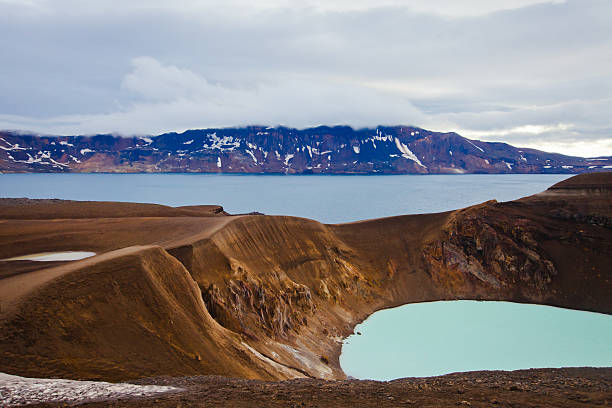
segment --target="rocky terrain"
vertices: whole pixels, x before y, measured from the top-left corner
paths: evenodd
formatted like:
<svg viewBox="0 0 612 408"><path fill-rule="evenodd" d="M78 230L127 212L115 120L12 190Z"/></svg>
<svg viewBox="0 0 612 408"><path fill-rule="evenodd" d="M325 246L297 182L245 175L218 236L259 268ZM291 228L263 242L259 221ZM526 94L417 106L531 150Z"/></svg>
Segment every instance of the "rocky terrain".
<svg viewBox="0 0 612 408"><path fill-rule="evenodd" d="M612 166L612 157L581 158L516 147L503 143L484 142L465 138L455 133L440 133L409 126L381 127L355 130L345 126L328 127L324 126L300 130L283 127L252 127L241 128L205 129L143 137L123 137L108 135L84 136L39 136L21 133L0 131L0 172L174 172L316 174L397 174L512 173L577 173L610 170Z"/></svg>
<svg viewBox="0 0 612 408"><path fill-rule="evenodd" d="M506 203L490 202L447 213L402 216L334 225L294 217L253 215L229 216L219 206L171 207L146 204L0 199L0 259L35 253L57 251L92 251L99 255L73 262L0 261L0 372L29 377L122 381L161 376L182 377L213 375L263 380L283 380L300 378L345 379L339 364L341 341L352 332L355 325L377 310L418 301L457 299L509 300L612 313L612 173L594 173L572 177L537 195ZM370 387L368 382L335 383L299 381L273 385L286 403L292 387L325 390L328 384L347 401ZM587 395L603 407L610 399L609 370L580 375L578 381L595 381L597 393ZM193 379L199 391L218 381L231 388L239 384L246 394L268 395L264 383L209 379ZM557 394L529 371L525 387ZM559 397L566 402L580 387L567 380L561 388L569 394ZM485 384L487 398L505 389ZM453 394L452 404L472 401ZM408 386L400 398L415 399ZM437 379L422 380L434 391ZM525 394L515 401L527 401L534 396ZM372 396L372 404L385 399ZM417 384L420 380L406 380L406 384ZM448 386L445 392L461 388Z"/></svg>
<svg viewBox="0 0 612 408"><path fill-rule="evenodd" d="M113 400L96 401L86 400L79 407L245 407L368 407L426 407L430 408L459 407L525 407L534 408L557 407L608 407L612 399L612 368L566 368L525 370L509 372L489 371L458 373L439 377L423 378L407 378L386 382L352 380L330 381L315 379L296 379L277 382L210 376L187 377L179 378L165 377L145 379L135 382L155 387L172 386L180 390L152 396L137 396L121 395ZM77 405L62 403L34 404L32 407L61 407Z"/></svg>

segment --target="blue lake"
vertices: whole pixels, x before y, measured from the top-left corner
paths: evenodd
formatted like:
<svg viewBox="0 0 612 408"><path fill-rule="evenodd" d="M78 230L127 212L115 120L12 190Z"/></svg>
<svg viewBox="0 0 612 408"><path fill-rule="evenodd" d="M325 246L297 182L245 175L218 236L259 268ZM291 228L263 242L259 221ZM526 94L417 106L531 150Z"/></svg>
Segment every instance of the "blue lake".
<svg viewBox="0 0 612 408"><path fill-rule="evenodd" d="M327 223L336 223L403 214L425 213L452 210L493 199L500 201L512 200L542 191L557 182L566 179L569 175L435 175L343 176L308 176L177 174L0 174L0 197L55 198L81 200L149 202L175 206L201 204L221 204L229 213L240 213L258 211L268 214L292 215L315 219Z"/></svg>
<svg viewBox="0 0 612 408"><path fill-rule="evenodd" d="M432 376L462 371L483 370L506 370L551 367L586 366L612 366L612 316L602 314L564 309L546 306L520 304L507 302L441 301L406 305L377 312L355 328L363 335L355 334L346 339L342 350L341 365L346 374L361 379L388 380L403 377Z"/></svg>
<svg viewBox="0 0 612 408"><path fill-rule="evenodd" d="M0 174L0 197L56 198L83 200L149 202L175 206L201 204L221 204L231 213L258 212L306 217L329 223L337 223L402 214L411 214L453 210L492 199L507 201L537 193L568 177L564 175L477 175L313 176L157 174ZM409 376L433 375L465 370L573 366L612 366L612 320L610 316L545 307L495 302L474 302L456 301L409 305L376 313L358 328L362 336L352 336L343 349L341 363L346 373L358 378L387 379Z"/></svg>

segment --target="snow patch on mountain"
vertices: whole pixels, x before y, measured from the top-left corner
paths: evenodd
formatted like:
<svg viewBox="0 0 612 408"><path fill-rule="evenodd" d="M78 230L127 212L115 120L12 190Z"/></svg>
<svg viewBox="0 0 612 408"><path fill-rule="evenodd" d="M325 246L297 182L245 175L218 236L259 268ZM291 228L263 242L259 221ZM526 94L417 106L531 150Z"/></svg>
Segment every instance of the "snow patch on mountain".
<svg viewBox="0 0 612 408"><path fill-rule="evenodd" d="M255 163L258 163L257 159L251 150L246 150L246 151L252 158Z"/></svg>
<svg viewBox="0 0 612 408"><path fill-rule="evenodd" d="M465 139L466 141L477 149L481 151L483 154L484 152L484 150L480 147L476 145L468 139Z"/></svg>
<svg viewBox="0 0 612 408"><path fill-rule="evenodd" d="M289 161L293 159L294 155L295 154L287 154L285 157L285 158L284 162L287 167L289 165Z"/></svg>
<svg viewBox="0 0 612 408"><path fill-rule="evenodd" d="M398 150L402 153L402 157L415 161L418 165L422 167L426 167L420 161L417 157L408 147L408 146L403 143L396 136L395 141L395 143Z"/></svg>

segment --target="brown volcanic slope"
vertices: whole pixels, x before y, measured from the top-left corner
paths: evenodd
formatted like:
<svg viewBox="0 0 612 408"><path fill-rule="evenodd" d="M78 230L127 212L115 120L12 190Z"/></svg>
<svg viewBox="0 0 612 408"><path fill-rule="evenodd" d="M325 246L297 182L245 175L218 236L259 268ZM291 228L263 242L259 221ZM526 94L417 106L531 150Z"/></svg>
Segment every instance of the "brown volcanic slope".
<svg viewBox="0 0 612 408"><path fill-rule="evenodd" d="M305 376L332 379L345 378L338 361L342 338L351 333L354 326L376 310L412 302L446 299L488 299L538 303L612 313L612 173L576 176L540 194L508 203L489 202L453 212L395 217L329 226L307 219L277 216L227 216L216 206L177 208L142 204L2 200L0 207L0 259L37 252L87 250L101 255L75 262L36 265L19 261L3 262L0 283L0 371L24 376L114 380L126 380L157 375L184 376L211 374L257 379L285 379Z"/></svg>

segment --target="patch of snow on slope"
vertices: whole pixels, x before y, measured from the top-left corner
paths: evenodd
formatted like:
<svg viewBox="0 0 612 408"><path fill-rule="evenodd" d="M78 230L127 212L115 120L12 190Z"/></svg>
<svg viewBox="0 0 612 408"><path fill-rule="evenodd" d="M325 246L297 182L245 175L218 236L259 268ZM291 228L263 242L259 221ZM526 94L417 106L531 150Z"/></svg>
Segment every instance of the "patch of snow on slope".
<svg viewBox="0 0 612 408"><path fill-rule="evenodd" d="M195 141L192 139L190 140L182 143L185 145L189 145L193 143Z"/></svg>
<svg viewBox="0 0 612 408"><path fill-rule="evenodd" d="M254 152L249 151L251 150L246 150L246 151L252 158L255 163L258 163L257 159L253 153Z"/></svg>
<svg viewBox="0 0 612 408"><path fill-rule="evenodd" d="M479 150L484 153L484 150L473 143L470 140L466 139L465 139L467 142Z"/></svg>
<svg viewBox="0 0 612 408"><path fill-rule="evenodd" d="M285 344L278 344L282 347L287 351L292 354L295 359L299 361L308 368L311 372L313 371L317 373L319 377L323 378L327 378L332 375L332 370L321 362L320 358L313 353L309 352L302 351Z"/></svg>
<svg viewBox="0 0 612 408"><path fill-rule="evenodd" d="M29 153L26 153L28 157L28 160L14 160L14 162L19 163L23 163L28 164L37 163L45 165L50 165L54 167L70 167L66 164L60 163L51 158L51 153L46 151L44 152L40 151L36 154L36 158L32 157ZM47 158L48 162L42 160Z"/></svg>
<svg viewBox="0 0 612 408"><path fill-rule="evenodd" d="M218 156L217 163L217 167L220 168L221 168L222 164L221 162L221 158L219 157Z"/></svg>
<svg viewBox="0 0 612 408"><path fill-rule="evenodd" d="M151 138L147 137L141 137L140 139L144 141L145 143L150 144L154 141Z"/></svg>
<svg viewBox="0 0 612 408"><path fill-rule="evenodd" d="M139 397L153 395L173 391L179 391L179 388L166 386L146 385L138 385L123 383L116 383L54 379L28 378L0 373L0 406L6 407L37 403L58 403L62 402L71 403L82 402L94 400L105 400L129 397Z"/></svg>
<svg viewBox="0 0 612 408"><path fill-rule="evenodd" d="M42 158L47 159L57 167L57 166L70 167L66 164L64 164L56 161L52 158L51 157L51 153L49 152L44 152L42 156Z"/></svg>
<svg viewBox="0 0 612 408"><path fill-rule="evenodd" d="M393 138L391 135L386 135L381 131L378 129L376 129L376 135L374 138L374 140L380 141L384 142L385 141L391 142Z"/></svg>
<svg viewBox="0 0 612 408"><path fill-rule="evenodd" d="M288 167L289 163L288 163L294 156L294 154L287 154L284 161L285 165L287 165Z"/></svg>
<svg viewBox="0 0 612 408"><path fill-rule="evenodd" d="M0 146L1 149L9 151L12 150L28 150L25 148L23 148L18 145L20 144L14 144L14 145L10 143L3 138L0 138L0 140L1 140L9 146L9 147Z"/></svg>
<svg viewBox="0 0 612 408"><path fill-rule="evenodd" d="M87 148L84 149L81 149L80 151L81 155L84 155L86 153L91 153L95 151Z"/></svg>
<svg viewBox="0 0 612 408"><path fill-rule="evenodd" d="M359 154L360 152L360 146L353 146L353 149L356 154Z"/></svg>
<svg viewBox="0 0 612 408"><path fill-rule="evenodd" d="M397 149L401 152L403 157L414 161L419 165L422 167L427 167L422 164L414 153L404 144L396 137L395 142Z"/></svg>
<svg viewBox="0 0 612 408"><path fill-rule="evenodd" d="M292 377L306 377L293 370L280 364L268 357L260 353L256 350L247 344L243 342L241 344L258 358L263 361L275 367L280 371L285 373ZM279 354L273 353L277 356Z"/></svg>
<svg viewBox="0 0 612 408"><path fill-rule="evenodd" d="M223 151L232 151L240 146L240 140L235 138L231 136L218 137L215 131L206 135L209 139L209 143L204 143L202 148L209 149L215 149Z"/></svg>

